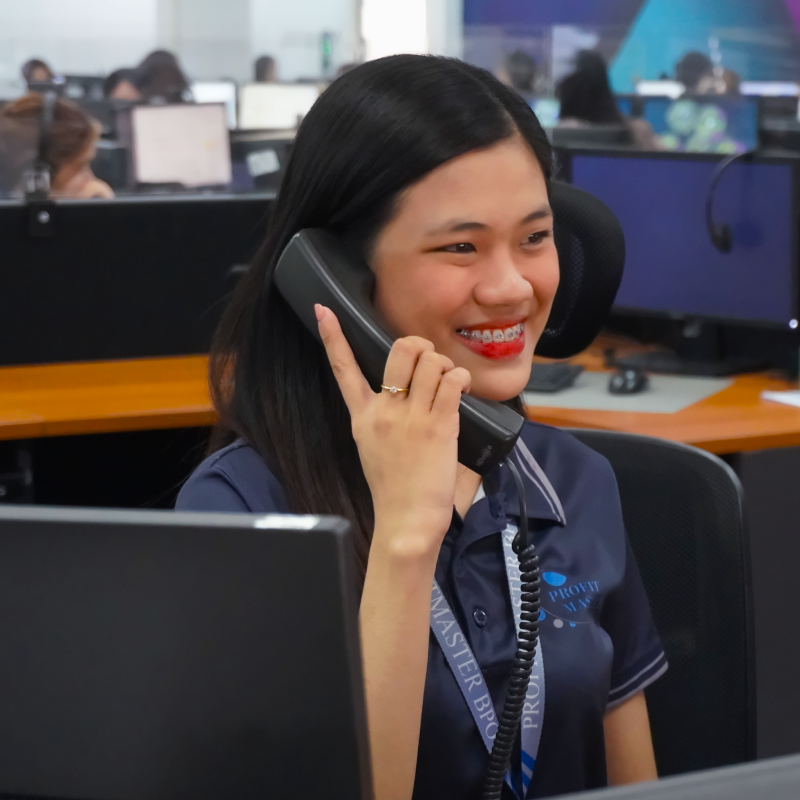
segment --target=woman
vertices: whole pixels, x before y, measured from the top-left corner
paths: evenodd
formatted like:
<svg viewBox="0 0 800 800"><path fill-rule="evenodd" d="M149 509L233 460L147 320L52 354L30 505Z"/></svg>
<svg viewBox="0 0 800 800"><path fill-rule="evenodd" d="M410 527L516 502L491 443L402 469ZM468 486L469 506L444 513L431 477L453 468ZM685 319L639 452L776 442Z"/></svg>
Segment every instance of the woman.
<svg viewBox="0 0 800 800"><path fill-rule="evenodd" d="M551 152L546 136L524 100L483 70L446 58L404 55L369 62L338 78L302 122L274 209L268 238L226 312L212 354L211 382L221 422L219 448L190 478L178 498L178 509L334 513L353 523L364 581L359 613L376 798L456 800L479 797L488 758L483 739L439 644L430 634L431 584L435 577L473 655L471 681L488 689L481 708L488 720L502 706L515 646L515 632L500 535L519 509L507 467L485 481L457 463L458 405L462 390L521 408L519 396L528 378L533 350L547 320L559 278L548 196ZM528 474L527 505L548 584L542 598L546 709L530 793L534 797L656 777L643 690L666 667L633 559L627 549L613 474L605 461L558 430L526 423L515 459ZM374 303L399 337L388 358L383 383L400 391L373 393L360 372L332 311L316 308L324 350L271 286L275 263L292 234L305 227L327 227L364 258L375 276ZM515 757L510 764L518 797L532 770Z"/></svg>
<svg viewBox="0 0 800 800"><path fill-rule="evenodd" d="M130 68L121 68L114 71L107 76L104 82L103 89L103 95L106 100L119 100L135 102L141 99L141 94L136 87L136 83L139 77L137 70Z"/></svg>
<svg viewBox="0 0 800 800"><path fill-rule="evenodd" d="M660 150L662 147L649 122L643 119L626 117L619 109L610 84L605 60L599 54L591 51L583 51L578 54L575 71L564 78L557 87L556 93L561 105L559 126L569 127L591 125L615 125L628 127L634 145L643 150Z"/></svg>
<svg viewBox="0 0 800 800"><path fill-rule="evenodd" d="M54 103L52 125L47 133L43 156L50 170L50 192L53 197L76 198L112 198L115 192L106 183L95 176L90 165L96 154L96 144L100 132L99 125L73 103L59 98ZM45 100L41 94L29 93L0 109L0 189L10 194L20 194L25 190L22 185L24 171L32 165L38 151L42 130L42 117Z"/></svg>
<svg viewBox="0 0 800 800"><path fill-rule="evenodd" d="M136 69L134 87L144 101L154 104L174 104L186 102L191 100L191 92L189 83L175 55L165 50L156 50L147 55Z"/></svg>

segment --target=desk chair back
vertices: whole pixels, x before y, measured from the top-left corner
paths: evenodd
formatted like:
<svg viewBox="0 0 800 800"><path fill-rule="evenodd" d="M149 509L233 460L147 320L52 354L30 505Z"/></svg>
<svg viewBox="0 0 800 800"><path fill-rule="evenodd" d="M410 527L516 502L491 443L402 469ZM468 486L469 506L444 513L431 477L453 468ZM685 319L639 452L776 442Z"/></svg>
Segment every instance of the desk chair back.
<svg viewBox="0 0 800 800"><path fill-rule="evenodd" d="M657 628L661 634L670 666L666 674L646 690L656 756L661 776L733 764L755 759L755 707L754 644L748 554L740 483L731 469L716 456L685 445L643 436L595 430L571 430L575 437L607 458L616 473L627 532L641 572Z"/></svg>

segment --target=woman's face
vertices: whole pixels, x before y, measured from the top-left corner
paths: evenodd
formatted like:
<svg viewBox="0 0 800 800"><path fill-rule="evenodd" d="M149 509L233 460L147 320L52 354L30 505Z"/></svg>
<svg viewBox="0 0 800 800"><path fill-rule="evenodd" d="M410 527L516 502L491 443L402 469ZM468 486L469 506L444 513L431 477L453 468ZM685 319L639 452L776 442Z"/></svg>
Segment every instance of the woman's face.
<svg viewBox="0 0 800 800"><path fill-rule="evenodd" d="M521 393L529 377L534 348L545 326L559 281L558 258L552 235L552 219L543 172L531 149L517 136L484 150L468 153L437 168L401 195L396 213L377 238L370 263L376 275L376 305L397 335L417 335L432 341L438 353L448 356L455 364L471 371L472 394L502 402Z"/></svg>

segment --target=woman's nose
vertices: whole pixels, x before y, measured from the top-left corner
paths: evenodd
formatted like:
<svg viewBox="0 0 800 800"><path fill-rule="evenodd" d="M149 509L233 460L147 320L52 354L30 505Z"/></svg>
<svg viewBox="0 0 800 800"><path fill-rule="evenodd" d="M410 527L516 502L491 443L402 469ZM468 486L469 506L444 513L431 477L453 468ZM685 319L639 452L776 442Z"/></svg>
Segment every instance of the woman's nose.
<svg viewBox="0 0 800 800"><path fill-rule="evenodd" d="M522 275L510 252L495 253L487 262L479 281L474 289L474 296L477 303L483 306L514 306L530 300L533 295L533 287Z"/></svg>

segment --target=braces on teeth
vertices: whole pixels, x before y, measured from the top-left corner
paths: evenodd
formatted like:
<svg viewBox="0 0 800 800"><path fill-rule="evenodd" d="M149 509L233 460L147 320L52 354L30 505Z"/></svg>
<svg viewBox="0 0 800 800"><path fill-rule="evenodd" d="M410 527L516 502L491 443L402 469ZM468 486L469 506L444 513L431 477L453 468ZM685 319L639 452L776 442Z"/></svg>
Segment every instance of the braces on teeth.
<svg viewBox="0 0 800 800"><path fill-rule="evenodd" d="M498 343L515 341L522 333L523 327L522 322L515 325L504 329L493 329L466 331L462 329L457 332L466 338L469 338L477 342L489 343L494 342Z"/></svg>

